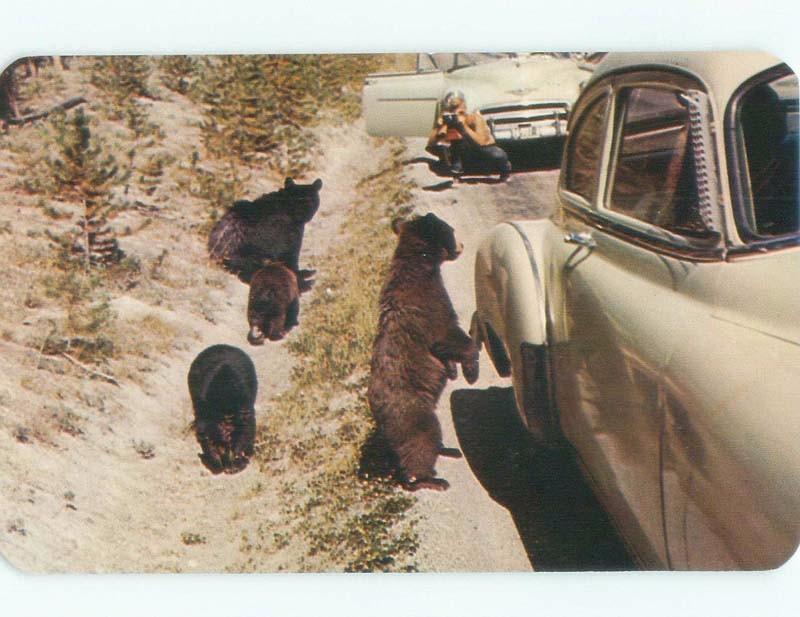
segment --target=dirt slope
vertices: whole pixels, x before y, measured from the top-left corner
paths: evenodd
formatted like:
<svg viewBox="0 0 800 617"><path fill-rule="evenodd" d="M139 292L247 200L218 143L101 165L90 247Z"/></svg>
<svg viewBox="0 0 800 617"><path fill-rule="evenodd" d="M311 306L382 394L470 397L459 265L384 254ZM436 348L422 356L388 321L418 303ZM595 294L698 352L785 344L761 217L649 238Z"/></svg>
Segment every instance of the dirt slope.
<svg viewBox="0 0 800 617"><path fill-rule="evenodd" d="M168 323L190 329L194 335L179 352L161 358L156 370L142 385L125 380L119 388L86 380L81 386L106 400L114 415L101 427L86 425L78 438L57 436L53 446L45 448L15 440L13 430L0 431L0 456L2 460L0 519L10 531L1 535L3 553L11 563L26 570L99 571L223 571L240 557L239 518L257 518L279 507L269 490L251 495L259 471L253 466L235 476L211 477L197 461L198 445L189 429L192 413L185 382L187 368L193 357L208 345L223 342L245 347L247 287L231 276L221 275L214 299L213 322L179 310L154 306L127 295L116 299L111 305L122 321L155 314ZM313 267L315 254L323 253L338 233L339 212L345 208L356 180L374 170L375 147L362 131L340 129L321 135L321 147L332 155L323 159L319 175L325 178L322 207L313 225L308 226L302 262ZM283 342L247 350L255 362L260 381L257 410L268 421L268 400L287 385L292 362ZM7 394L16 389L20 363L30 365L30 355L11 359L5 352L3 376ZM3 423L9 428L26 423L25 408L4 408ZM198 261L215 276L213 266L202 263L203 244L199 236L188 249L190 261ZM153 445L153 457L145 461L133 446L138 443Z"/></svg>

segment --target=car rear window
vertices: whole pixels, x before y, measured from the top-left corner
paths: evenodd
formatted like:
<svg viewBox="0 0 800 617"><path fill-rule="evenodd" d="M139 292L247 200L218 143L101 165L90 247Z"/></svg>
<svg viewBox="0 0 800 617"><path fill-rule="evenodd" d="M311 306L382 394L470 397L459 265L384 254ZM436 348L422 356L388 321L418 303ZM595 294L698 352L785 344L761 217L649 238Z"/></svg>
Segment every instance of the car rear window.
<svg viewBox="0 0 800 617"><path fill-rule="evenodd" d="M564 184L566 189L583 197L592 203L596 196L599 173L599 167L602 150L604 122L608 98L604 95L599 97L586 108L572 129L568 149L566 173Z"/></svg>
<svg viewBox="0 0 800 617"><path fill-rule="evenodd" d="M779 236L798 232L798 214L800 207L798 192L798 82L796 74L789 74L757 85L742 95L739 104L739 118L751 198L750 225L758 236Z"/></svg>
<svg viewBox="0 0 800 617"><path fill-rule="evenodd" d="M656 226L676 234L692 237L704 237L710 234L700 214L698 192L693 153L691 146L689 111L677 90L653 87L639 87L622 90L619 95L619 124L621 128L616 147L616 157L607 207L611 210Z"/></svg>

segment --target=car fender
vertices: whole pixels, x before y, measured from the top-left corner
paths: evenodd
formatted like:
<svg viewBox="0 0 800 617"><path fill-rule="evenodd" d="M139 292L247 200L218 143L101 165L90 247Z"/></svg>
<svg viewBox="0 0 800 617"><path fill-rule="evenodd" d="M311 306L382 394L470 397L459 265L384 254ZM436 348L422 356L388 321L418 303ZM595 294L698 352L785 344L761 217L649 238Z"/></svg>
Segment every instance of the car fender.
<svg viewBox="0 0 800 617"><path fill-rule="evenodd" d="M543 274L546 270L547 240L553 225L549 220L523 222L507 222L494 227L481 243L477 252L475 272L476 308L473 330L480 342L485 344L500 375L504 358L497 358L505 352L513 384L518 410L523 421L534 437L543 442L555 441L557 432L551 403L547 349L547 294ZM503 347L497 349L498 339Z"/></svg>

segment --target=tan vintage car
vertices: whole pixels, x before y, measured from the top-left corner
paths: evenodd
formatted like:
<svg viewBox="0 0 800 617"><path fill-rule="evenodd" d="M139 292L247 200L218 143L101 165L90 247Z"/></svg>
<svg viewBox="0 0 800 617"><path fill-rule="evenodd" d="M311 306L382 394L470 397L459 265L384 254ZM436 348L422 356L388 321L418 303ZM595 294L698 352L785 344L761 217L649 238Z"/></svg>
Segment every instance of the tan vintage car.
<svg viewBox="0 0 800 617"><path fill-rule="evenodd" d="M416 70L412 72L374 74L367 76L363 92L363 107L368 134L379 136L427 137L436 118L441 101L448 92L457 91L464 93L469 112L481 111L500 146L524 148L537 143L564 141L569 111L579 93L580 84L588 79L594 67L591 63L573 58L544 53L438 53L434 54L418 54Z"/></svg>
<svg viewBox="0 0 800 617"><path fill-rule="evenodd" d="M763 53L613 54L600 64L578 99L571 116L553 214L550 219L507 222L492 229L478 250L475 271L477 309L472 334L484 344L500 374L512 378L518 409L531 434L539 443L574 448L592 486L637 559L646 567L678 569L761 569L781 566L796 550L800 536L800 239L798 221L798 79L788 66Z"/></svg>

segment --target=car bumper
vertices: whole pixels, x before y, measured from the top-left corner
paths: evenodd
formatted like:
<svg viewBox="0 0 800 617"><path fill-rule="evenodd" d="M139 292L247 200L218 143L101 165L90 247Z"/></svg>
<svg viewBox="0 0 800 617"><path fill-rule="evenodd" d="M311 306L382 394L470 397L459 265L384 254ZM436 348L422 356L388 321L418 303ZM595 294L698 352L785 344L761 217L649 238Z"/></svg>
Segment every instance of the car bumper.
<svg viewBox="0 0 800 617"><path fill-rule="evenodd" d="M566 136L569 110L569 104L565 102L549 101L543 102L518 103L506 105L495 105L484 108L481 112L491 129L495 139L499 141L519 141Z"/></svg>

